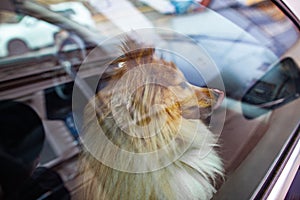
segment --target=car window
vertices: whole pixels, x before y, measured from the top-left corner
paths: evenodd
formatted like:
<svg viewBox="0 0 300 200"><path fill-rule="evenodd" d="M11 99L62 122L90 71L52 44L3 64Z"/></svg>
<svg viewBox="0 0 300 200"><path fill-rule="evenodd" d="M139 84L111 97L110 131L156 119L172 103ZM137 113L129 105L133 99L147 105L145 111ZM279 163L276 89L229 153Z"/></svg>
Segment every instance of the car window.
<svg viewBox="0 0 300 200"><path fill-rule="evenodd" d="M76 165L80 159L76 156L90 147L84 143L83 135L87 109L96 92L103 96L100 105L107 103L106 94L115 95L116 106L123 106L118 100L127 96L122 94L122 89L140 79L144 82L143 75L136 74L125 84L119 72L127 72L128 59L137 56L141 56L140 60L132 62L139 67L145 64L143 58L150 56L162 65L169 65L178 70L179 75L172 77L159 72L156 78L163 77L168 80L158 83L174 86L173 93L179 88L187 89L190 83L193 87L208 89L208 95L212 103L199 100L197 105L191 108L197 110L198 117L218 141L213 149L222 161L224 172L214 183L215 189L213 199L248 199L264 193L266 181L270 176L270 170L274 170L281 153L293 134L300 118L299 108L300 80L299 64L300 38L299 30L287 16L271 1L258 0L254 1L235 0L195 1L166 0L156 1L143 0L71 1L25 1L16 5L15 11L0 10L0 100L11 99L28 104L35 109L43 121L47 137L41 157L41 164L55 169L60 172L74 196L79 195L84 188L77 188L77 183L86 184L92 177L82 182ZM122 122L126 118L121 114L111 114L115 121ZM176 84L177 77L184 77L185 83ZM109 85L116 76L118 80L113 87ZM182 97L185 93L181 90L175 95ZM113 159L102 161L109 166ZM160 90L154 90L156 96L161 95ZM181 112L189 117L194 114ZM129 108L130 117L135 116ZM160 107L155 104L150 110ZM111 111L118 113L122 108ZM131 95L136 95L137 88Z"/></svg>

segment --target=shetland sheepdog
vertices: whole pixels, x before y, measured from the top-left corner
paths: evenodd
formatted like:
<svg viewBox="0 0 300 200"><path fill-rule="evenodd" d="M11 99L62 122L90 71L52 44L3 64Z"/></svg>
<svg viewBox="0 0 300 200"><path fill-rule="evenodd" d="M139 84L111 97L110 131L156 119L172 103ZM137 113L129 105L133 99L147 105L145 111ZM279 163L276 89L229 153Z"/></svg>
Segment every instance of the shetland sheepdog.
<svg viewBox="0 0 300 200"><path fill-rule="evenodd" d="M128 200L139 199L143 200L154 199L176 199L180 200L187 199L210 199L216 191L215 186L217 177L223 177L223 164L215 148L217 144L217 138L202 120L208 117L212 111L221 101L216 97L222 95L221 91L214 89L202 88L189 84L183 74L174 63L165 60L156 55L155 48L144 48L127 37L122 45L123 55L113 62L120 67L116 67L107 82L90 101L86 107L84 116L83 141L86 147L81 159L82 172L86 185L83 190L83 199L103 199L112 200L121 199Z"/></svg>

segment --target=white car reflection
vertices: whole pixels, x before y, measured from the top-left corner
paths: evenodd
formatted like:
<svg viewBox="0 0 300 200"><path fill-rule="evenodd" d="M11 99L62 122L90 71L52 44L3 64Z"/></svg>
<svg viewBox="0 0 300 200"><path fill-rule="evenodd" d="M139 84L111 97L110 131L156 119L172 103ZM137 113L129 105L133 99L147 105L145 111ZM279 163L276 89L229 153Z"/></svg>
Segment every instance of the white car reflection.
<svg viewBox="0 0 300 200"><path fill-rule="evenodd" d="M1 43L0 52L0 57L19 55L27 52L33 50L52 45L54 44L54 40L55 34L59 31L58 27L41 20L28 16L22 16L20 20L14 23L10 23L0 24L0 33L1 31L0 39Z"/></svg>
<svg viewBox="0 0 300 200"><path fill-rule="evenodd" d="M5 19L4 22L0 23L0 40L1 44L0 49L0 57L20 55L34 50L38 50L55 44L56 35L60 30L59 26L54 25L42 20L37 19L33 17L25 15L16 15L9 18L7 23ZM83 4L79 2L66 2L50 5L49 8L53 11L62 15L80 24L89 28L95 28L96 26L91 14L87 8Z"/></svg>

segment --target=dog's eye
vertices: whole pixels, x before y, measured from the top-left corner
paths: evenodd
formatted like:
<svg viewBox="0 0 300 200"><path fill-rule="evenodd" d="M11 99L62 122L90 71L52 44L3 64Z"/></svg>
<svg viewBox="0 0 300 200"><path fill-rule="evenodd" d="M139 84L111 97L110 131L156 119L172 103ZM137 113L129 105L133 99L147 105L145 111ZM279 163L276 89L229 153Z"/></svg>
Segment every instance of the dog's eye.
<svg viewBox="0 0 300 200"><path fill-rule="evenodd" d="M182 89L186 89L188 86L189 85L185 82L181 82L179 85Z"/></svg>

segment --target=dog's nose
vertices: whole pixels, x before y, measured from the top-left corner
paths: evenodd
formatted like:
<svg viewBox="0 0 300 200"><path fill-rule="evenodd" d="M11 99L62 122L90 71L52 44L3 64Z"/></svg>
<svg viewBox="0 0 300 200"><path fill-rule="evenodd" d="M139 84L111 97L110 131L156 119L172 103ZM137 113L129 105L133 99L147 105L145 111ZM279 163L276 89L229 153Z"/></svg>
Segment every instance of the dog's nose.
<svg viewBox="0 0 300 200"><path fill-rule="evenodd" d="M192 85L190 85L193 90L194 90L196 95L198 99L199 106L202 108L207 108L209 107L214 110L218 108L219 108L223 101L225 96L224 92L218 89L212 88L203 88Z"/></svg>

